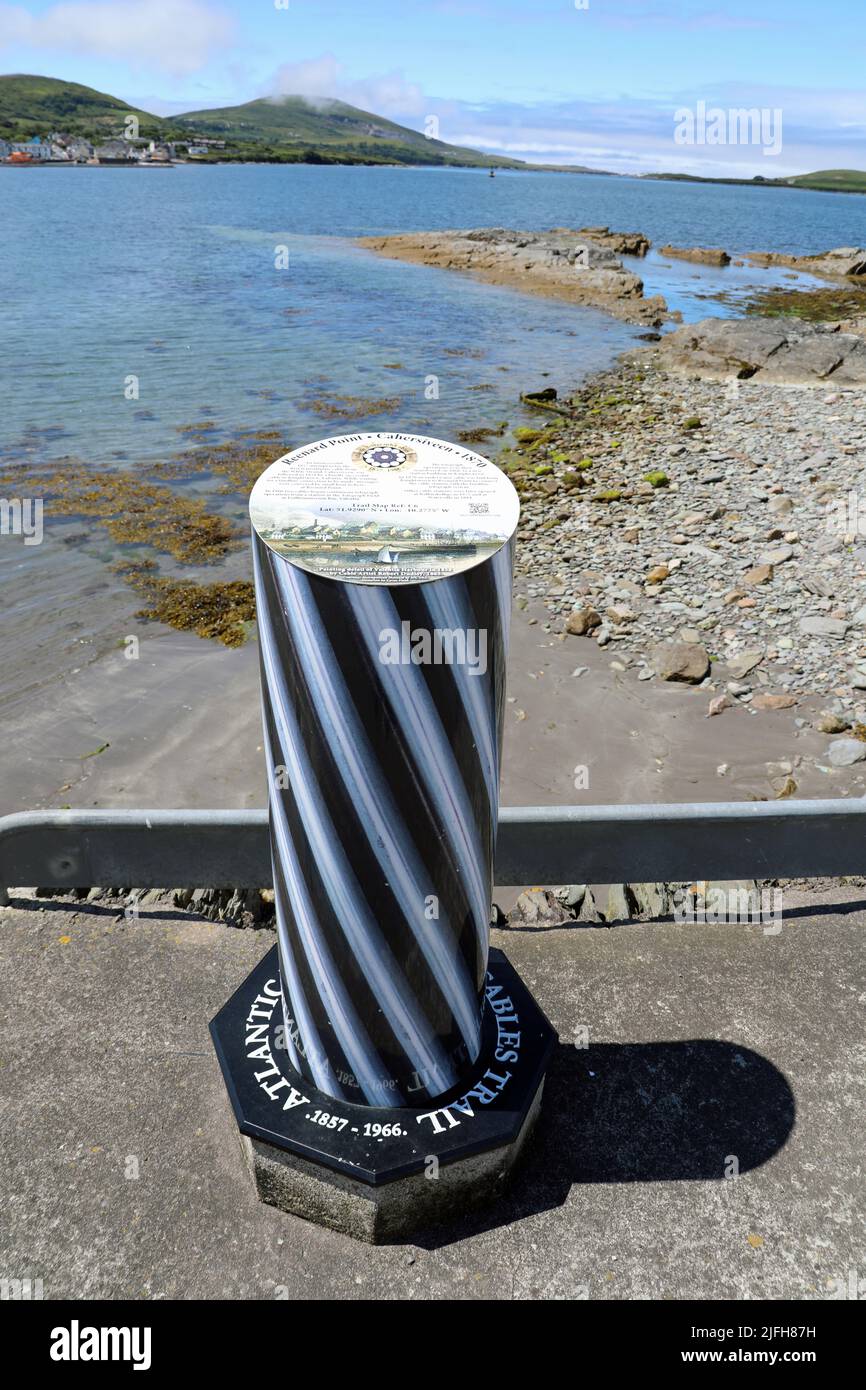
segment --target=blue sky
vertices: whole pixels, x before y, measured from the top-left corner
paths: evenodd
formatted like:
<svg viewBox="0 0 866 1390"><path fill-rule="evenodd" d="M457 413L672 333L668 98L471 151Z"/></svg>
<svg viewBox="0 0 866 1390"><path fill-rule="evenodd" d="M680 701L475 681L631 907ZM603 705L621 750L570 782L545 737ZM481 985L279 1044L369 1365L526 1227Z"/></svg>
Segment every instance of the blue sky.
<svg viewBox="0 0 866 1390"><path fill-rule="evenodd" d="M866 0L517 0L71 0L7 5L0 0L0 71L40 73L82 82L159 113L235 103L277 93L340 98L420 129L436 115L442 139L534 161L589 165L626 172L671 169L685 172L775 176L821 168L866 166L866 41L863 22ZM768 156L759 143L675 142L676 111L696 111L699 103L726 113L733 108L762 108L782 132Z"/></svg>

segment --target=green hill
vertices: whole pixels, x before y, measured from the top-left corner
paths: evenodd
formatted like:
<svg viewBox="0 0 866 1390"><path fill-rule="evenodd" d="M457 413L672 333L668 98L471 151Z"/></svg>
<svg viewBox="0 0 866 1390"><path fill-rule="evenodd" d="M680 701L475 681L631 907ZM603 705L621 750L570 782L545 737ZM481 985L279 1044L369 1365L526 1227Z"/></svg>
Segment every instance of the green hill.
<svg viewBox="0 0 866 1390"><path fill-rule="evenodd" d="M264 144L272 148L313 149L324 155L349 154L374 161L480 166L522 167L521 162L496 157L431 139L421 133L371 113L336 100L309 101L303 98L288 96L281 98L255 100L238 106L189 112L173 118L172 125L205 136Z"/></svg>
<svg viewBox="0 0 866 1390"><path fill-rule="evenodd" d="M122 133L126 116L133 114L139 118L142 135L157 135L163 127L161 119L110 96L83 85L45 77L25 75L0 76L0 135L7 139L23 139L34 134L44 135L56 130L87 136L103 138Z"/></svg>
<svg viewBox="0 0 866 1390"><path fill-rule="evenodd" d="M335 100L310 101L297 97L257 100L236 106L160 118L83 85L40 76L0 75L0 137L14 140L59 131L99 140L123 134L125 116L133 114L139 118L141 136L166 140L187 140L197 135L226 141L225 147L204 157L211 160L253 160L423 164L427 165L525 167L522 163L446 144L384 118Z"/></svg>
<svg viewBox="0 0 866 1390"><path fill-rule="evenodd" d="M841 170L826 170L793 177L785 181L796 186L818 190L866 193L866 171L843 169Z"/></svg>
<svg viewBox="0 0 866 1390"><path fill-rule="evenodd" d="M694 183L714 183L776 188L797 187L814 191L825 191L855 193L866 193L866 172L858 170L826 170L801 175L776 178L757 176L746 178L699 176L672 172L650 173L639 176L645 179Z"/></svg>

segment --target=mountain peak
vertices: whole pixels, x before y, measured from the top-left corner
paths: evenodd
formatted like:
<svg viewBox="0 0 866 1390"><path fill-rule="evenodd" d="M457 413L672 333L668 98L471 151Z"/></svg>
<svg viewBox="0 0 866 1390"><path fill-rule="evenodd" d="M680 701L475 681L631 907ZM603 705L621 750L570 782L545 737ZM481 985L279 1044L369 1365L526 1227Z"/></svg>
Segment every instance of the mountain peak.
<svg viewBox="0 0 866 1390"><path fill-rule="evenodd" d="M234 106L198 110L161 118L82 84L37 75L17 74L0 77L0 136L13 140L57 130L96 139L123 134L123 118L131 114L138 117L142 136L185 141L196 135L221 142L217 158L295 162L312 156L320 162L384 164L447 165L462 167L526 167L519 162L430 139L420 132L330 97L313 98L277 93Z"/></svg>

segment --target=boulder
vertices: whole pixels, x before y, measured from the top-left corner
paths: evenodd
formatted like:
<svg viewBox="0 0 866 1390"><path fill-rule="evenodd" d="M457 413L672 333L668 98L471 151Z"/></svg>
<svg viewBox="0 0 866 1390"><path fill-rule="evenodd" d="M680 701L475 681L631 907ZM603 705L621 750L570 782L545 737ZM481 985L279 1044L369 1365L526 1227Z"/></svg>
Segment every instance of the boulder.
<svg viewBox="0 0 866 1390"><path fill-rule="evenodd" d="M598 246L604 247L614 252L618 255L631 255L642 257L646 255L652 244L650 240L643 234L635 232L612 232L606 227L585 227L580 229L580 234L587 237Z"/></svg>
<svg viewBox="0 0 866 1390"><path fill-rule="evenodd" d="M609 889L605 912L605 920L609 923L617 921L627 921L637 913L637 906L628 884L612 884Z"/></svg>
<svg viewBox="0 0 866 1390"><path fill-rule="evenodd" d="M836 331L835 327L795 320L785 321L755 316L739 320L708 319L682 327L663 337L656 350L666 370L712 379L752 379L822 387L829 380L845 385L866 384L866 343L862 337Z"/></svg>
<svg viewBox="0 0 866 1390"><path fill-rule="evenodd" d="M566 622L566 631L572 635L586 635L601 625L602 619L596 610L590 607L586 607L582 609L577 609L572 612Z"/></svg>
<svg viewBox="0 0 866 1390"><path fill-rule="evenodd" d="M850 726L850 721L838 715L831 713L823 713L817 721L814 726L818 731L827 734L836 734L845 732Z"/></svg>
<svg viewBox="0 0 866 1390"><path fill-rule="evenodd" d="M752 587L762 585L771 581L773 577L774 573L772 564L766 563L755 566L745 573L742 582L746 585Z"/></svg>
<svg viewBox="0 0 866 1390"><path fill-rule="evenodd" d="M725 266L730 263L731 257L727 252L720 248L693 247L689 248L681 248L667 245L660 248L660 254L667 257L716 266Z"/></svg>
<svg viewBox="0 0 866 1390"><path fill-rule="evenodd" d="M577 920L583 923L601 923L603 920L602 915L598 909L594 895L591 888L587 887L579 908Z"/></svg>
<svg viewBox="0 0 866 1390"><path fill-rule="evenodd" d="M587 891L587 884L570 884L558 887L553 890L555 896L564 905L574 910L579 908L582 903Z"/></svg>
<svg viewBox="0 0 866 1390"><path fill-rule="evenodd" d="M768 511L774 515L785 515L790 513L793 509L793 501L788 495L780 494L770 498L768 505Z"/></svg>
<svg viewBox="0 0 866 1390"><path fill-rule="evenodd" d="M726 663L729 674L736 680L740 680L760 664L764 656L763 650L745 650L738 655L728 659Z"/></svg>
<svg viewBox="0 0 866 1390"><path fill-rule="evenodd" d="M655 647L650 656L656 673L662 680L698 684L706 678L710 671L710 658L705 648L699 644L677 643L664 643Z"/></svg>
<svg viewBox="0 0 866 1390"><path fill-rule="evenodd" d="M532 889L526 891L519 896L514 907L507 915L508 926L542 928L557 926L574 920L574 911L554 893L541 889Z"/></svg>
<svg viewBox="0 0 866 1390"><path fill-rule="evenodd" d="M761 693L753 697L750 705L751 709L766 710L779 710L791 708L797 706L797 700L795 696L789 694Z"/></svg>
<svg viewBox="0 0 866 1390"><path fill-rule="evenodd" d="M626 605L622 604L609 606L606 610L605 615L608 621L618 626L630 623L634 621L636 616L633 610Z"/></svg>
<svg viewBox="0 0 866 1390"><path fill-rule="evenodd" d="M541 408L548 407L557 400L557 388L549 387L536 390L520 393L520 400L529 405Z"/></svg>
<svg viewBox="0 0 866 1390"><path fill-rule="evenodd" d="M758 561L761 565L773 569L775 566L783 564L792 559L794 554L793 548L789 543L775 548L761 554Z"/></svg>
<svg viewBox="0 0 866 1390"><path fill-rule="evenodd" d="M852 738L842 738L831 743L828 750L828 760L832 766L841 767L850 766L866 760L866 742Z"/></svg>
<svg viewBox="0 0 866 1390"><path fill-rule="evenodd" d="M648 573L646 579L647 584L653 585L662 583L669 577L670 573L669 567L663 563L652 568Z"/></svg>
<svg viewBox="0 0 866 1390"><path fill-rule="evenodd" d="M800 631L805 635L827 637L838 640L844 638L848 629L848 625L844 620L818 615L809 615L800 620L799 625Z"/></svg>
<svg viewBox="0 0 866 1390"><path fill-rule="evenodd" d="M671 900L668 886L663 882L652 882L648 883L637 883L628 885L637 905L638 912L644 918L659 918L668 914L671 909Z"/></svg>
<svg viewBox="0 0 866 1390"><path fill-rule="evenodd" d="M763 266L784 266L820 276L832 278L841 278L866 275L866 249L853 247L839 247L815 255L795 256L784 253L754 253L747 258L753 264Z"/></svg>

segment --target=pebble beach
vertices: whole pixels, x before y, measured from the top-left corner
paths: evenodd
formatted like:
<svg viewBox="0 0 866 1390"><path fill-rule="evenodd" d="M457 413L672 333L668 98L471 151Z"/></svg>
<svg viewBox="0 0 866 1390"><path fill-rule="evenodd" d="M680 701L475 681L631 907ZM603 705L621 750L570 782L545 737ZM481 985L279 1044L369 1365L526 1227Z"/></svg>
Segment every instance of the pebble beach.
<svg viewBox="0 0 866 1390"><path fill-rule="evenodd" d="M594 381L566 404L567 413L522 434L522 456L509 463L523 494L517 566L517 604L543 598L552 628L607 647L640 680L664 679L672 645L695 648L693 672L680 677L756 708L773 709L808 694L822 696L840 717L866 718L866 535L856 533L856 498L863 495L866 407L861 394L733 381L729 385L671 377L642 354Z"/></svg>

